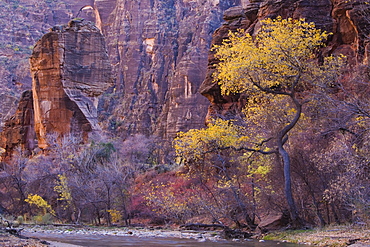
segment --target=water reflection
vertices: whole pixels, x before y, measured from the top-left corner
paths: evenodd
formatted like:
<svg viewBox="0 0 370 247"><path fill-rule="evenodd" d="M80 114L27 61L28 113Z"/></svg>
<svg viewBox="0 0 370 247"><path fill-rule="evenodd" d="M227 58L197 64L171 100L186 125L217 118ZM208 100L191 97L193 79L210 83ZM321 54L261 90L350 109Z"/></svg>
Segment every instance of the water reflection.
<svg viewBox="0 0 370 247"><path fill-rule="evenodd" d="M53 234L31 233L26 233L25 236L34 237L44 240L54 241L76 245L94 247L112 247L131 246L160 247L166 246L187 247L226 247L230 246L259 247L269 247L273 246L282 247L296 247L301 245L269 241L263 242L255 241L255 240L236 242L223 240L225 241L216 242L206 241L204 242L193 239L164 238L148 238L129 236L116 236L94 235L73 235Z"/></svg>

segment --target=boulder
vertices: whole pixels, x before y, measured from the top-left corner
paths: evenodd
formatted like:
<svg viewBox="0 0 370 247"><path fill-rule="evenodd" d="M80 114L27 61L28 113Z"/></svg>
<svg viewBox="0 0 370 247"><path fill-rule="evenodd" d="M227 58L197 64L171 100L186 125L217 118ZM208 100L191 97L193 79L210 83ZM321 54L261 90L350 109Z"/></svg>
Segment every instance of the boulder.
<svg viewBox="0 0 370 247"><path fill-rule="evenodd" d="M273 212L261 218L261 220L257 227L262 233L267 232L273 230L277 230L281 229L285 227L289 224L289 218L288 213L274 212Z"/></svg>

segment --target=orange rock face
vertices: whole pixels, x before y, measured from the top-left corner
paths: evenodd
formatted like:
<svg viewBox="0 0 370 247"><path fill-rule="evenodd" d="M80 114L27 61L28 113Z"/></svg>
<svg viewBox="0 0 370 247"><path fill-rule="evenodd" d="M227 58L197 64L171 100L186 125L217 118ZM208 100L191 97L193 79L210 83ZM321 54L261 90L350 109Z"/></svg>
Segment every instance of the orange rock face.
<svg viewBox="0 0 370 247"><path fill-rule="evenodd" d="M15 115L6 121L1 134L0 139L0 147L4 148L6 153L5 154L11 153L16 147L20 145L22 149L30 151L34 149L36 145L35 138L34 123L33 100L32 95L32 91L28 90L23 93L17 108Z"/></svg>
<svg viewBox="0 0 370 247"><path fill-rule="evenodd" d="M60 134L75 133L82 133L86 136L89 132L100 130L97 120L97 97L104 92L107 88L111 86L111 69L106 51L104 39L98 28L89 22L79 20L75 20L70 22L68 26L64 26L54 27L52 31L44 36L39 40L34 49L30 60L32 77L33 83L32 87L35 129L39 147L44 149L47 145L46 140L46 134L56 132Z"/></svg>

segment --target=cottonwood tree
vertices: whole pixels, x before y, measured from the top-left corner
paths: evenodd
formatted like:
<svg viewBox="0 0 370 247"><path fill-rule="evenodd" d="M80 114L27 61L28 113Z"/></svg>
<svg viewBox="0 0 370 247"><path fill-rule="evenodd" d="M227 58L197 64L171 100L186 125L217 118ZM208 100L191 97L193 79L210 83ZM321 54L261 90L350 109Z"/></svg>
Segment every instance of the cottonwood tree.
<svg viewBox="0 0 370 247"><path fill-rule="evenodd" d="M207 198L207 205L203 205L212 216L213 221L221 223L220 218L229 218L238 226L242 227L244 221L250 229L254 230L256 226L255 221L256 212L255 207L255 201L262 199L255 196L256 192L255 187L259 188L260 193L265 193L266 188L258 180L266 175L271 169L268 160L269 157L263 157L262 154L268 152L262 150L256 151L261 144L256 142L259 139L258 136L247 138L246 128L238 125L231 121L218 119L208 125L208 128L199 130L193 129L185 133L180 132L174 141L174 145L177 156L182 158L188 175L198 181L198 186L203 189L206 195L198 195L203 198ZM246 195L252 194L251 198Z"/></svg>
<svg viewBox="0 0 370 247"><path fill-rule="evenodd" d="M254 141L239 143L237 148L264 154L277 154L283 162L285 195L293 225L297 225L301 223L292 191L291 172L291 162L289 153L287 149L288 136L293 134L298 127L298 122L303 116L302 112L304 104L310 101L310 91L318 82L323 81L335 83L338 77L343 61L342 57L331 57L323 58L321 64L316 59L319 53L319 48L323 46L329 34L315 28L314 23L308 23L303 20L283 19L279 17L275 20L269 19L261 21L261 27L254 36L242 30L230 34L223 44L215 47L215 55L219 60L216 73L214 74L215 82L219 83L223 95L245 93L248 98L245 110L247 130L243 137ZM256 143L261 144L256 147Z"/></svg>

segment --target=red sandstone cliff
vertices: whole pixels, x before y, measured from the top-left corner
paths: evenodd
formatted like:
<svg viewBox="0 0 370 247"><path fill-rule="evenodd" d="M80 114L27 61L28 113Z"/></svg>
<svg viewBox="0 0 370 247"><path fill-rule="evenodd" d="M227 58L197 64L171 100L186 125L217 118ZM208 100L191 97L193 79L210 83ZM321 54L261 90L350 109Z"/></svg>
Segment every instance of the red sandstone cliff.
<svg viewBox="0 0 370 247"><path fill-rule="evenodd" d="M25 150L32 151L36 146L36 138L34 128L34 119L33 102L32 91L28 90L23 93L19 102L18 107L14 116L13 116L5 122L4 129L0 136L0 147L4 148L6 152L5 155L10 153L18 146Z"/></svg>
<svg viewBox="0 0 370 247"><path fill-rule="evenodd" d="M53 27L53 31L45 35L37 42L30 59L33 84L32 85L35 128L39 146L42 148L46 147L46 134L56 132L62 134L66 134L76 132L85 135L89 132L96 131L101 129L97 120L97 97L105 91L112 85L111 74L111 67L108 58L104 38L99 29L89 22L78 20L71 20L67 26Z"/></svg>
<svg viewBox="0 0 370 247"><path fill-rule="evenodd" d="M197 92L204 78L206 72L207 58L213 32L221 25L224 10L240 2L236 0L197 0L193 1L177 0L162 1L158 0L145 0L138 2L123 0L118 0L109 20L113 24L103 31L107 37L109 53L116 77L116 97L115 106L108 121L116 133L124 136L137 133L150 135L154 134L169 139L175 136L176 132L204 126L204 119L209 102Z"/></svg>
<svg viewBox="0 0 370 247"><path fill-rule="evenodd" d="M0 26L1 31L0 36L0 83L1 88L0 97L2 104L0 108L0 125L3 126L5 120L9 118L15 113L21 93L25 90L31 89L32 80L30 73L29 57L37 40L41 38L51 27L56 25L65 24L75 16L81 7L89 3L93 5L94 1L75 1L71 0L55 1L23 0L9 0L0 2L0 7L1 11L0 16L1 19ZM96 21L95 16L88 10L81 12L81 16L87 20Z"/></svg>
<svg viewBox="0 0 370 247"><path fill-rule="evenodd" d="M104 38L99 29L90 22L79 19L71 20L68 25L54 27L50 32L42 37L36 44L30 59L32 78L32 89L23 93L16 114L5 124L1 137L1 147L5 148L8 154L18 144L31 151L37 145L44 149L47 145L46 134L56 133L63 135L77 133L86 137L90 132L97 131L101 129L98 123L97 112L98 96L112 86L112 75Z"/></svg>
<svg viewBox="0 0 370 247"><path fill-rule="evenodd" d="M5 119L13 113L16 106L14 100L21 91L30 88L31 77L27 72L27 59L31 47L40 36L50 27L66 23L72 18L78 16L94 22L102 31L106 38L110 60L113 66L113 72L116 86L114 92L101 103L99 109L101 120L106 122L106 126L116 134L126 136L132 134L139 133L151 135L155 134L165 138L173 137L178 130L202 127L209 102L198 93L198 89L204 78L212 34L221 24L223 11L232 6L240 4L240 0L198 0L194 1L176 0L167 1L155 0L136 1L124 0L37 1L31 0L19 0L17 5L7 2L2 4L10 11L3 14L10 15L19 21L14 23L14 28L21 31L13 34L9 32L6 37L10 40L16 40L15 44L23 49L16 62L13 51L7 50L12 64L22 61L24 73L6 79L1 85L5 85L9 81L14 80L14 85L6 85L3 99L8 101L6 110L0 118ZM7 67L5 72L9 74L16 74L19 69ZM32 31L26 31L27 27L31 27Z"/></svg>

